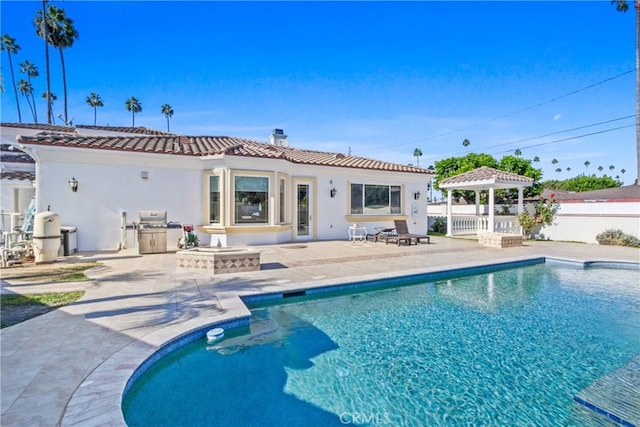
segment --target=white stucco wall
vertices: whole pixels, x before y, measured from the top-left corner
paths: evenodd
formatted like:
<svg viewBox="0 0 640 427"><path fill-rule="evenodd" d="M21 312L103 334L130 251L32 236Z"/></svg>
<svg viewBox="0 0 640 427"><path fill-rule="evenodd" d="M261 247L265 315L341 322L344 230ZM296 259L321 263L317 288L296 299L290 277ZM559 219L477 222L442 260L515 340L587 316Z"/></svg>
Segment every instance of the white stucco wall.
<svg viewBox="0 0 640 427"><path fill-rule="evenodd" d="M281 159L260 159L238 156L213 156L206 158L175 155L42 146L26 146L37 162L37 212L49 210L60 215L61 225L77 227L78 251L118 250L122 237L121 223L123 211L129 224L137 220L139 210L167 210L169 221L203 225L206 200L204 196L203 174L214 169L228 169L272 173L275 178L279 172L288 176L287 223L294 227L294 194L296 182L310 182L314 193L312 214L313 232L309 240L347 239L349 225L354 221L348 217L350 208L348 203L349 183L401 185L404 192L402 215L407 215L410 232L426 233L426 184L432 176L424 174L363 170L293 164ZM248 232L223 234L218 236L198 233L201 245L216 245L219 239L222 246L231 246L282 243L295 240L292 228L268 233L251 233L251 225L243 226ZM376 226L392 226L393 214L386 220L371 222L364 215L356 221L372 229ZM168 247L173 248L181 231L168 230ZM72 192L67 182L73 177L78 181L78 192ZM130 230L127 234L129 246L135 241L134 235ZM418 202L414 200L413 195L417 190L423 194ZM338 191L335 198L330 198L330 190L333 186ZM272 183L271 190L277 189L277 183ZM149 174L147 179L142 178L142 172Z"/></svg>
<svg viewBox="0 0 640 427"><path fill-rule="evenodd" d="M294 164L283 160L246 158L230 156L224 163L224 167L236 170L247 170L267 172L285 174L288 178L288 199L286 218L291 227L295 228L295 199L296 183L310 183L313 194L312 203L312 232L310 236L296 239L295 230L276 233L235 233L224 235L212 235L208 243L215 247L218 241L223 246L234 246L256 244L273 244L294 241L347 239L349 226L355 221L367 227L369 232L374 232L374 227L393 227L393 218L405 214L410 231L417 233L426 233L426 203L425 190L431 175L406 173ZM349 195L351 183L394 185L401 186L405 195L403 200L402 213L398 215L389 215L387 219L372 221L365 215L354 220L346 218L350 215ZM414 200L413 195L417 191L423 193L418 201ZM334 187L337 191L336 196L332 199L329 192ZM215 168L213 164L205 163L205 170ZM248 230L252 225L246 225Z"/></svg>
<svg viewBox="0 0 640 427"><path fill-rule="evenodd" d="M640 202L634 202L566 202L560 204L560 208L553 225L544 228L540 231L545 237L552 240L575 241L590 243L597 243L596 236L607 229L621 230L625 233L640 238Z"/></svg>
<svg viewBox="0 0 640 427"><path fill-rule="evenodd" d="M201 222L201 178L200 161L196 158L143 153L127 153L86 149L71 149L63 150L38 147L34 153L38 161L37 172L37 211L51 210L61 216L61 225L77 227L78 250L117 250L121 240L121 224L122 212L126 212L127 222L137 221L139 210L167 210L169 221L180 221L197 224ZM73 177L78 181L78 192L72 192L67 182ZM148 172L148 180L141 177L142 171Z"/></svg>

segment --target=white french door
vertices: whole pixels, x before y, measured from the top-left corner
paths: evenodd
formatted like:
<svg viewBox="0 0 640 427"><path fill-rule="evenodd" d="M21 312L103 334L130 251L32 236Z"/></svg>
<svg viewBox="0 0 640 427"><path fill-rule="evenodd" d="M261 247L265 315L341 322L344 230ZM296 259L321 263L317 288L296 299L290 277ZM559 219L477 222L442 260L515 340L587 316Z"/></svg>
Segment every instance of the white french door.
<svg viewBox="0 0 640 427"><path fill-rule="evenodd" d="M313 224L313 182L297 182L295 186L295 228L294 233L295 240L312 240L314 235Z"/></svg>

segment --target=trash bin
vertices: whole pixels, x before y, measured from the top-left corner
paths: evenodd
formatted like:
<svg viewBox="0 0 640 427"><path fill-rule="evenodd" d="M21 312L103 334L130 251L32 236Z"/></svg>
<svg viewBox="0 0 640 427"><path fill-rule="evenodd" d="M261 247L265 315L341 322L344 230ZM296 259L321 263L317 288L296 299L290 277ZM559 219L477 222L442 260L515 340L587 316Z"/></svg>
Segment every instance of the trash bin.
<svg viewBox="0 0 640 427"><path fill-rule="evenodd" d="M77 227L62 226L60 232L61 230L61 246L60 250L63 256L68 256L72 254L77 252Z"/></svg>

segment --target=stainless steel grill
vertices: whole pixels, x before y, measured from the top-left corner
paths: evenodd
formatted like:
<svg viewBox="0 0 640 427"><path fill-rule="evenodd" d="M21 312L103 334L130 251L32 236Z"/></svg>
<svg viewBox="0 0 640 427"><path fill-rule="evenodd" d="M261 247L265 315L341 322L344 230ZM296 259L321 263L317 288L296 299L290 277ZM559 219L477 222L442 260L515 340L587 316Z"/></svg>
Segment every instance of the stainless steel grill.
<svg viewBox="0 0 640 427"><path fill-rule="evenodd" d="M167 252L167 211L155 210L145 210L139 212L138 236L139 250L139 254L160 253Z"/></svg>

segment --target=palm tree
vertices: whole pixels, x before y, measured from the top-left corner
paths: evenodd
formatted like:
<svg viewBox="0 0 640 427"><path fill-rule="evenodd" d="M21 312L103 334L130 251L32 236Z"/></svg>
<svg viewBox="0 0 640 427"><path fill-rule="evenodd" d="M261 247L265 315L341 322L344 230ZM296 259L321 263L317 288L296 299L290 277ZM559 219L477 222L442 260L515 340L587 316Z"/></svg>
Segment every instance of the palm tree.
<svg viewBox="0 0 640 427"><path fill-rule="evenodd" d="M462 145L466 148L470 145L470 141L469 140L465 138L462 143Z"/></svg>
<svg viewBox="0 0 640 427"><path fill-rule="evenodd" d="M573 169L571 167L567 167L566 170L568 172L569 172Z"/></svg>
<svg viewBox="0 0 640 427"><path fill-rule="evenodd" d="M87 104L94 109L94 126L96 125L97 113L97 107L101 107L104 106L103 102L98 94L97 94L93 92L88 96L87 95L86 102Z"/></svg>
<svg viewBox="0 0 640 427"><path fill-rule="evenodd" d="M520 149L516 149L514 152L514 155L517 157L521 156L522 153Z"/></svg>
<svg viewBox="0 0 640 427"><path fill-rule="evenodd" d="M12 62L12 54L16 54L21 48L15 43L15 39L11 37L8 34L4 34L1 41L1 51L7 51L12 80L12 84L14 91L19 123L22 123L21 114L19 103L17 85L16 87L14 72Z"/></svg>
<svg viewBox="0 0 640 427"><path fill-rule="evenodd" d="M31 101L33 90L32 84L22 78L18 83L18 90L26 99L32 113L34 119L34 123L38 124L37 123L37 117L35 111L34 106Z"/></svg>
<svg viewBox="0 0 640 427"><path fill-rule="evenodd" d="M626 168L625 170L624 168L619 171L624 175L626 172Z"/></svg>
<svg viewBox="0 0 640 427"><path fill-rule="evenodd" d="M49 48L48 37L48 30L46 25L41 20L41 29L42 29L45 54L46 85L46 91L45 93L53 95L51 91L50 72ZM53 116L53 110L52 101L47 103L47 123L50 124L55 123ZM46 13L47 0L42 0L42 11L43 17Z"/></svg>
<svg viewBox="0 0 640 427"><path fill-rule="evenodd" d="M636 135L637 157L637 168L636 185L640 185L640 0L634 0L636 12L635 45L636 73ZM626 13L629 8L629 1L625 0L611 0L611 4L615 5L618 12Z"/></svg>
<svg viewBox="0 0 640 427"><path fill-rule="evenodd" d="M540 158L537 156L536 155L533 159L533 162L537 162L536 163L540 161Z"/></svg>
<svg viewBox="0 0 640 427"><path fill-rule="evenodd" d="M603 169L604 169L603 166L599 166L598 169L598 171L602 173Z"/></svg>
<svg viewBox="0 0 640 427"><path fill-rule="evenodd" d="M62 72L63 88L64 110L64 122L68 123L67 93L66 74L63 49L71 47L76 39L80 36L73 24L73 20L66 16L65 11L54 6L49 6L46 14L45 25L42 24L43 19L41 10L38 12L34 24L38 35L46 40L48 44L58 48L60 55Z"/></svg>
<svg viewBox="0 0 640 427"><path fill-rule="evenodd" d="M48 94L50 93L46 91L42 93L42 97L46 100L48 107L48 111L53 109L53 102L57 100L57 96L53 93ZM55 125L55 121L52 117L52 119L49 123L49 125L52 121Z"/></svg>
<svg viewBox="0 0 640 427"><path fill-rule="evenodd" d="M420 148L415 148L413 154L414 157L416 157L417 165L418 168L419 166L419 156L420 158L423 154Z"/></svg>
<svg viewBox="0 0 640 427"><path fill-rule="evenodd" d="M173 116L174 112L170 104L165 104L161 106L161 110L162 114L166 117L167 123L167 132L169 132L169 119Z"/></svg>
<svg viewBox="0 0 640 427"><path fill-rule="evenodd" d="M590 164L590 163L588 160L584 162L584 165L587 172L588 172L588 168Z"/></svg>
<svg viewBox="0 0 640 427"><path fill-rule="evenodd" d="M19 64L20 68L20 72L27 74L27 80L31 86L32 85L31 78L34 77L34 78L39 76L39 73L37 67L29 61L25 60L23 63ZM34 119L36 124L38 123L37 116L37 111L35 108L35 99L32 90L30 94L32 103L34 107L33 113L35 114Z"/></svg>
<svg viewBox="0 0 640 427"><path fill-rule="evenodd" d="M556 174L558 175L562 170L562 169L558 167L558 168L555 169Z"/></svg>
<svg viewBox="0 0 640 427"><path fill-rule="evenodd" d="M125 102L126 110L132 112L132 127L135 127L135 114L142 111L142 106L138 99L137 98L132 96L132 97L128 99Z"/></svg>
<svg viewBox="0 0 640 427"><path fill-rule="evenodd" d="M613 171L615 168L615 166L614 165L610 165L609 168L609 170L613 172Z"/></svg>

